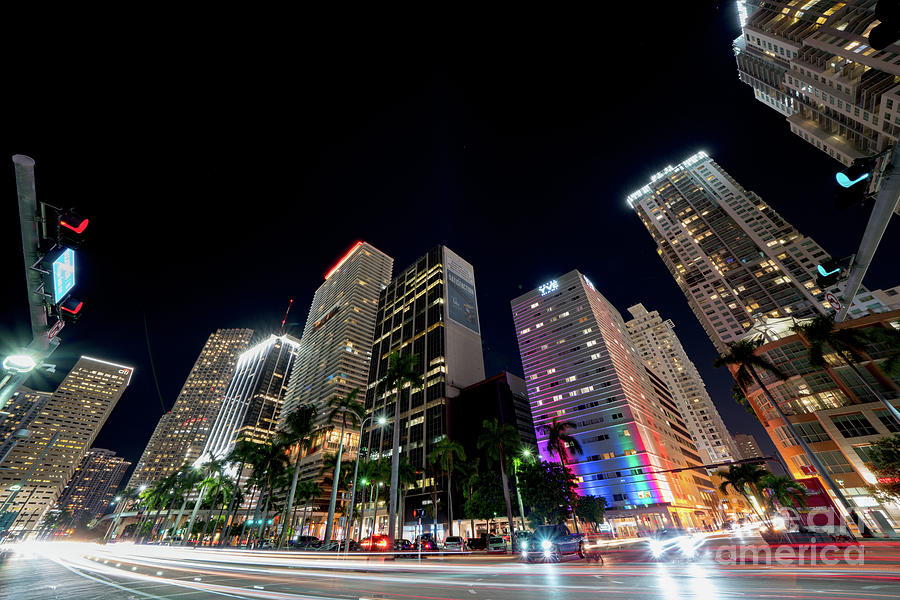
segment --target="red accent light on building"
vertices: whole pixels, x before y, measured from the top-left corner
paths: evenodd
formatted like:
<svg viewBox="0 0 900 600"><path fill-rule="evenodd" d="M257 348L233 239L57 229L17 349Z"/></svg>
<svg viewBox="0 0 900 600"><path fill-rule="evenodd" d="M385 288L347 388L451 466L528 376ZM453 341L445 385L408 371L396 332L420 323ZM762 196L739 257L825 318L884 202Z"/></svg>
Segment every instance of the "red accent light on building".
<svg viewBox="0 0 900 600"><path fill-rule="evenodd" d="M363 243L362 241L357 241L351 248L350 250L346 252L340 260L329 270L325 276L326 280L330 278L343 264Z"/></svg>
<svg viewBox="0 0 900 600"><path fill-rule="evenodd" d="M876 479L879 484L896 484L900 483L900 478L896 477L881 477Z"/></svg>
<svg viewBox="0 0 900 600"><path fill-rule="evenodd" d="M77 314L81 309L83 305L83 301L79 301L74 308L70 308L64 305L60 306L61 310L68 312L72 314Z"/></svg>
<svg viewBox="0 0 900 600"><path fill-rule="evenodd" d="M85 218L78 225L74 225L67 222L63 220L60 221L60 225L65 227L69 229L78 234L82 234L87 227L89 223L89 219Z"/></svg>

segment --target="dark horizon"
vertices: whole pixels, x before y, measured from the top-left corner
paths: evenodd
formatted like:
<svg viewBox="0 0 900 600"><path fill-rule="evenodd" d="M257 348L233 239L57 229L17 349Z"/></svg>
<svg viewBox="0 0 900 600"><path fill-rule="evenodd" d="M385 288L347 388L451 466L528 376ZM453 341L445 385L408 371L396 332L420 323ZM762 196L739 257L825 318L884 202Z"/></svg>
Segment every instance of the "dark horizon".
<svg viewBox="0 0 900 600"><path fill-rule="evenodd" d="M836 257L855 253L868 217L868 209L840 210L830 201L837 162L791 133L785 119L753 98L752 90L739 81L730 42L739 34L735 5L704 2L688 11L682 6L659 6L640 37L657 43L637 44L623 63L617 44L629 41L624 33L536 37L509 28L471 35L448 45L394 48L350 31L338 40L304 39L284 61L187 60L177 52L137 58L129 70L65 55L35 69L13 98L16 118L3 123L6 157L19 153L35 158L38 200L76 208L91 219L91 238L79 257L80 280L74 293L85 301L83 319L62 331L57 377L32 376L30 387L53 386L82 354L135 366L135 378L94 443L136 463L164 409L170 409L207 336L217 328L250 327L261 337L279 329L289 299L294 298L286 332L301 332L314 293L327 271L354 242L363 239L394 258L395 275L435 245L444 244L474 265L487 377L504 370L522 376L509 301L572 268L586 274L621 313L638 301L675 322L677 334L700 372L731 434L751 433L767 455L776 451L759 423L732 400L730 374L712 367L716 352L660 258L649 233L625 203L625 196L648 182L650 175L703 149L744 187L757 193L795 227ZM28 343L29 331L12 163L6 158L1 226L9 282L1 297L0 336L10 345ZM870 290L899 284L891 257L900 256L896 224L888 230L864 283ZM609 7L608 24L630 17L631 7Z"/></svg>

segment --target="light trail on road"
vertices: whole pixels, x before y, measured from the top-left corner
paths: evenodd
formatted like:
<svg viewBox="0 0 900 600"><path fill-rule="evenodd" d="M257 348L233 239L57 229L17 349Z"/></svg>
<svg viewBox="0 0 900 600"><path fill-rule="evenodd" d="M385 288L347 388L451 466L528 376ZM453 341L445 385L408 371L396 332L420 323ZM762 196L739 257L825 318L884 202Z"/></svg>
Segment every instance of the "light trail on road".
<svg viewBox="0 0 900 600"><path fill-rule="evenodd" d="M384 554L345 557L310 553L191 548L121 544L107 546L58 542L17 546L14 562L49 561L68 573L67 581L77 577L106 588L110 594L133 594L133 598L263 598L298 600L554 600L600 593L619 598L705 598L776 598L784 600L897 598L900 594L900 557L895 550L893 566L886 559L873 568L857 565L822 568L746 565L720 565L707 561L680 564L649 562L598 566L582 562L525 564L512 556L429 556L420 562L414 559L384 560ZM90 596L58 596L70 600Z"/></svg>

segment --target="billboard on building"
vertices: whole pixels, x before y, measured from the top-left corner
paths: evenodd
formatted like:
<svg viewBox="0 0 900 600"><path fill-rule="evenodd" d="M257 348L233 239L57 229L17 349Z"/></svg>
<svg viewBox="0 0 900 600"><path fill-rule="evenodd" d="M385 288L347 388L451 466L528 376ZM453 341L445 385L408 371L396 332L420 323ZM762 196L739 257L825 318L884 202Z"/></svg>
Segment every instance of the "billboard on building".
<svg viewBox="0 0 900 600"><path fill-rule="evenodd" d="M466 327L477 334L480 334L473 268L450 252L446 250L446 265L448 312L448 318Z"/></svg>

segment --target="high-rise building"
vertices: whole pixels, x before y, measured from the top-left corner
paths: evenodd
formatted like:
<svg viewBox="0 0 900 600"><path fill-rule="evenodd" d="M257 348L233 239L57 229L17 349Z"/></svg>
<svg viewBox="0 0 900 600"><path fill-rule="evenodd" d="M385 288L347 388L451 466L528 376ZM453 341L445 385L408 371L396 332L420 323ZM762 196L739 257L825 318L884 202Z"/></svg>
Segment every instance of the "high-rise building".
<svg viewBox="0 0 900 600"><path fill-rule="evenodd" d="M557 420L575 424L569 431L581 445L584 453L565 457L577 479L578 493L604 497L607 504L607 519L618 532L630 534L672 526L701 528L715 523L718 517L718 500L707 475L701 469L673 470L703 465L680 413L662 378L641 360L620 313L597 291L590 280L577 271L572 271L512 300L512 311L541 458L558 462L561 457L547 450L547 434L543 429Z"/></svg>
<svg viewBox="0 0 900 600"><path fill-rule="evenodd" d="M6 455L25 438L31 434L29 427L32 420L38 416L52 396L52 393L33 390L21 385L13 394L9 401L0 412L0 462L2 462Z"/></svg>
<svg viewBox="0 0 900 600"><path fill-rule="evenodd" d="M763 455L754 437L749 434L735 434L734 439L738 453L738 458L743 459L763 458Z"/></svg>
<svg viewBox="0 0 900 600"><path fill-rule="evenodd" d="M685 351L674 330L674 323L670 320L663 320L657 311L649 312L641 303L627 308L633 318L625 323L633 344L642 359L664 380L676 403L694 442L705 464L711 464L736 460L738 456L734 442L708 392L699 372Z"/></svg>
<svg viewBox="0 0 900 600"><path fill-rule="evenodd" d="M383 427L375 425L366 430L365 444L373 458L391 456L397 390L380 390L378 384L387 372L390 353L413 354L418 358L418 372L425 383L420 389L402 389L399 411L400 452L424 477L407 492L402 523L412 523L411 510L423 507L422 500L430 500L432 487L431 466L425 462L432 446L446 435L448 426L447 399L458 395L460 390L485 378L474 272L472 265L444 246L437 246L397 275L380 293L366 399L367 413L387 417L389 423ZM438 522L446 522L445 502L439 511ZM439 497L446 497L438 480Z"/></svg>
<svg viewBox="0 0 900 600"><path fill-rule="evenodd" d="M234 373L227 388L218 414L199 460L210 458L224 459L238 441L245 440L257 443L264 443L270 440L277 430L279 416L291 371L298 352L299 340L289 335L270 335L267 339L252 346L238 357Z"/></svg>
<svg viewBox="0 0 900 600"><path fill-rule="evenodd" d="M900 126L900 44L896 43L878 52L869 46L869 33L879 23L874 12L876 1L858 0L811 2L760 0L740 3L747 7L741 20L742 34L733 43L740 80L752 87L755 98L784 116L792 133L844 164L850 164L854 159L875 154L897 143Z"/></svg>
<svg viewBox="0 0 900 600"><path fill-rule="evenodd" d="M68 511L76 521L88 521L101 516L107 512L120 483L131 463L118 456L112 451L93 447L85 455L70 481L65 487L56 504L56 508L61 511Z"/></svg>
<svg viewBox="0 0 900 600"><path fill-rule="evenodd" d="M758 196L744 188L702 151L675 166L669 166L651 177L651 182L628 196L627 202L638 214L656 243L658 253L685 295L692 310L720 354L750 331L758 332L780 319L790 325L792 318L811 317L833 307L825 298L826 291L816 286L817 264L830 257L814 240L803 236ZM862 287L849 311L852 318L887 309Z"/></svg>
<svg viewBox="0 0 900 600"><path fill-rule="evenodd" d="M370 364L379 294L390 281L393 259L368 243L360 241L353 245L325 275L325 280L316 290L303 332L297 357L288 385L281 417L281 422L299 406L309 404L318 409L316 427L318 431L301 463L301 474L304 479L318 478L326 452L337 452L340 434L329 426L327 402L337 396L343 397L358 389L359 404L364 404ZM358 447L358 429L352 428L344 434L344 459L354 458ZM328 493L331 486L320 480L324 493Z"/></svg>
<svg viewBox="0 0 900 600"><path fill-rule="evenodd" d="M896 407L900 407L900 374L891 375L883 366L893 353L887 344L872 342L862 349L867 359L852 367L828 348L825 353L826 367L815 367L810 362L808 345L800 334L793 334L764 344L755 350L756 354L779 369L788 378L783 381L773 377L763 377L763 382L788 419L841 489L843 494L867 521L873 530L889 533L885 525L900 530L900 507L896 504L882 503L871 494L869 487L877 481L869 466L869 448L874 441L900 433L900 424L877 397L874 390ZM754 384L745 389L749 402L794 478L817 476L817 471L758 385ZM837 324L838 330L854 330L875 328L900 329L900 310L866 316ZM741 453L758 451L741 445ZM736 436L739 445L744 438Z"/></svg>
<svg viewBox="0 0 900 600"><path fill-rule="evenodd" d="M18 532L33 532L45 513L56 501L131 380L134 371L132 367L82 356L29 425L30 435L15 446L0 464L0 520L12 521L11 528Z"/></svg>
<svg viewBox="0 0 900 600"><path fill-rule="evenodd" d="M467 455L478 456L477 442L482 430L481 424L486 420L497 419L500 424L510 425L516 429L523 445L527 448L536 447L536 436L525 381L521 378L507 372L500 373L463 389L457 397L450 399L448 410L450 421L449 437L463 445Z"/></svg>
<svg viewBox="0 0 900 600"><path fill-rule="evenodd" d="M136 488L143 484L150 484L163 479L186 463L193 464L199 457L204 447L212 426L219 413L227 388L235 369L238 355L246 349L253 334L252 329L219 329L209 336L170 411L161 417L130 479L128 486Z"/></svg>

